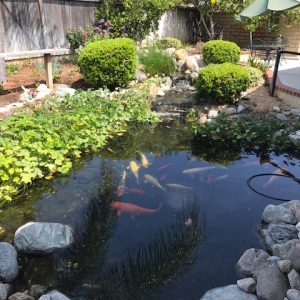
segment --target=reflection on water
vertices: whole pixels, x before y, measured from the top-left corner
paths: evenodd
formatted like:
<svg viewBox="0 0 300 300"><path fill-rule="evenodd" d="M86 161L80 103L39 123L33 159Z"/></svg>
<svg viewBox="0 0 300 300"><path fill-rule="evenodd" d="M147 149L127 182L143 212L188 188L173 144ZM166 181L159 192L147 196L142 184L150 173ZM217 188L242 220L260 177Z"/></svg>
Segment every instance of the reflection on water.
<svg viewBox="0 0 300 300"><path fill-rule="evenodd" d="M33 284L41 284L58 289L75 299L199 299L204 292L213 287L233 283L237 278L234 271L234 266L239 257L247 248L260 247L254 227L260 223L262 210L268 204L277 202L264 198L250 190L246 183L250 176L261 173L273 173L278 165L300 178L299 161L291 156L268 154L268 159L258 157L253 153L242 153L236 150L209 149L204 145L192 143L192 133L188 124L174 122L130 129L128 134L113 141L101 152L78 162L68 177L57 178L48 182L40 182L28 190L27 195L0 213L0 223L6 230L5 240L11 241L16 228L30 220L67 223L74 228L76 239L74 247L47 257L27 256L21 257L23 267L16 286L22 290ZM268 184L269 178L257 178L254 183L255 188L269 194L291 199L299 198L299 185L292 181L277 179Z"/></svg>

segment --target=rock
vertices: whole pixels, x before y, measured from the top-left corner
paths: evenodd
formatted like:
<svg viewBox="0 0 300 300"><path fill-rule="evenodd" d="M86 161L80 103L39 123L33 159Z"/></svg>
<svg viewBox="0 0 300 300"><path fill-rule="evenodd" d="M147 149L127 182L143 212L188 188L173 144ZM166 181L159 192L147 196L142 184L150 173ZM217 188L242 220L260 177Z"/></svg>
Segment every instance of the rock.
<svg viewBox="0 0 300 300"><path fill-rule="evenodd" d="M147 77L146 73L140 70L136 70L135 77L138 82L142 82L146 80L147 78Z"/></svg>
<svg viewBox="0 0 300 300"><path fill-rule="evenodd" d="M213 109L209 110L208 114L208 118L216 118L218 115L218 111Z"/></svg>
<svg viewBox="0 0 300 300"><path fill-rule="evenodd" d="M63 294L57 291L58 290L54 290L52 291L51 291L44 295L39 298L39 300L70 300L70 298L69 298Z"/></svg>
<svg viewBox="0 0 300 300"><path fill-rule="evenodd" d="M29 294L33 297L37 299L43 295L47 290L47 288L43 286L38 284L35 284L30 287L30 291Z"/></svg>
<svg viewBox="0 0 300 300"><path fill-rule="evenodd" d="M285 110L284 109L283 114L287 116L291 115L291 114L290 110Z"/></svg>
<svg viewBox="0 0 300 300"><path fill-rule="evenodd" d="M252 293L254 294L256 290L256 281L252 278L246 278L237 281L237 286L243 291L247 293Z"/></svg>
<svg viewBox="0 0 300 300"><path fill-rule="evenodd" d="M186 70L185 73L186 74L191 74L191 71L190 70Z"/></svg>
<svg viewBox="0 0 300 300"><path fill-rule="evenodd" d="M26 253L47 254L59 249L63 249L69 247L73 242L73 234L70 226L62 224L55 223L30 222L21 227L16 231L14 239L14 243L17 250L21 252Z"/></svg>
<svg viewBox="0 0 300 300"><path fill-rule="evenodd" d="M32 94L30 90L31 89L28 89L22 86L23 92L20 96L19 101L22 102L30 102L32 99Z"/></svg>
<svg viewBox="0 0 300 300"><path fill-rule="evenodd" d="M294 239L289 241L284 244L276 244L272 247L273 255L275 255L279 257L284 260L289 260L293 263L293 268L298 271L300 270L300 242L298 239Z"/></svg>
<svg viewBox="0 0 300 300"><path fill-rule="evenodd" d="M300 290L300 277L298 272L293 269L294 270L291 270L288 274L288 278L290 285L291 289L295 289Z"/></svg>
<svg viewBox="0 0 300 300"><path fill-rule="evenodd" d="M4 282L10 282L14 280L16 278L18 274L18 270L17 253L15 249L11 244L4 242L0 242L0 280Z"/></svg>
<svg viewBox="0 0 300 300"><path fill-rule="evenodd" d="M172 56L175 54L176 50L176 48L170 47L172 48L168 48L163 51L167 54L167 55Z"/></svg>
<svg viewBox="0 0 300 300"><path fill-rule="evenodd" d="M24 293L18 292L14 294L9 297L8 300L36 300L31 296Z"/></svg>
<svg viewBox="0 0 300 300"><path fill-rule="evenodd" d="M247 293L243 292L241 289L239 289L237 285L230 285L226 286L212 289L206 292L200 299L201 300L257 300L258 298L254 295Z"/></svg>
<svg viewBox="0 0 300 300"><path fill-rule="evenodd" d="M6 284L0 283L0 300L6 300L8 296L11 289L11 286L8 284Z"/></svg>
<svg viewBox="0 0 300 300"><path fill-rule="evenodd" d="M300 109L290 109L290 113L294 116L299 117L300 115Z"/></svg>
<svg viewBox="0 0 300 300"><path fill-rule="evenodd" d="M158 88L156 84L152 83L149 88L149 96L153 98L155 98L157 94Z"/></svg>
<svg viewBox="0 0 300 300"><path fill-rule="evenodd" d="M41 91L36 94L34 98L34 100L39 100L45 98L45 97L50 95L52 92L52 91L53 90L49 89L45 91Z"/></svg>
<svg viewBox="0 0 300 300"><path fill-rule="evenodd" d="M41 92L48 91L48 88L46 84L41 84L36 88L36 92Z"/></svg>
<svg viewBox="0 0 300 300"><path fill-rule="evenodd" d="M292 262L289 260L280 260L277 262L277 266L282 273L289 273L292 269Z"/></svg>
<svg viewBox="0 0 300 300"><path fill-rule="evenodd" d="M165 93L160 87L157 92L157 96L161 97L165 96Z"/></svg>
<svg viewBox="0 0 300 300"><path fill-rule="evenodd" d="M296 229L297 229L299 233L300 231L300 223L299 221L296 225Z"/></svg>
<svg viewBox="0 0 300 300"><path fill-rule="evenodd" d="M285 115L281 113L277 113L276 116L277 119L282 121L286 121L287 119L286 115Z"/></svg>
<svg viewBox="0 0 300 300"><path fill-rule="evenodd" d="M260 235L261 235L268 250L271 250L273 245L277 244L281 244L298 237L298 231L294 225L286 224L271 224L273 223L269 224L267 229L263 229L259 230Z"/></svg>
<svg viewBox="0 0 300 300"><path fill-rule="evenodd" d="M172 80L168 75L167 77L165 77L163 82L160 88L165 92L170 91L171 88L173 83Z"/></svg>
<svg viewBox="0 0 300 300"><path fill-rule="evenodd" d="M199 67L197 61L192 57L187 57L185 61L186 68L190 71L193 72L197 72L199 71Z"/></svg>
<svg viewBox="0 0 300 300"><path fill-rule="evenodd" d="M197 72L192 72L191 75L191 77L194 81L197 77L198 79L199 73Z"/></svg>
<svg viewBox="0 0 300 300"><path fill-rule="evenodd" d="M241 113L246 109L243 105L239 104L237 108L237 113L240 114Z"/></svg>
<svg viewBox="0 0 300 300"><path fill-rule="evenodd" d="M180 72L184 72L186 70L185 61L183 60L178 60L176 64L176 70Z"/></svg>
<svg viewBox="0 0 300 300"><path fill-rule="evenodd" d="M300 130L297 130L296 132L289 134L289 137L292 142L296 145L298 145L300 141Z"/></svg>
<svg viewBox="0 0 300 300"><path fill-rule="evenodd" d="M190 95L189 97L191 100L193 104L197 103L200 98L200 94L199 91L193 91Z"/></svg>
<svg viewBox="0 0 300 300"><path fill-rule="evenodd" d="M200 124L205 124L206 123L208 119L206 115L206 114L201 113L199 117L197 122Z"/></svg>
<svg viewBox="0 0 300 300"><path fill-rule="evenodd" d="M281 111L279 107L278 106L274 106L273 109L273 111L279 113Z"/></svg>
<svg viewBox="0 0 300 300"><path fill-rule="evenodd" d="M286 294L288 288L288 284L287 280L285 276L277 267L276 260L272 259L265 250L255 249L252 248L245 251L245 252L239 260L236 266L237 272L242 276L254 277L257 283L256 288L256 292L258 299L273 300L282 300Z"/></svg>
<svg viewBox="0 0 300 300"><path fill-rule="evenodd" d="M226 107L224 111L225 114L228 115L235 115L236 113L236 108L234 107Z"/></svg>
<svg viewBox="0 0 300 300"><path fill-rule="evenodd" d="M300 200L291 200L293 201L289 201L279 205L282 206L288 209L295 215L298 222L300 222Z"/></svg>
<svg viewBox="0 0 300 300"><path fill-rule="evenodd" d="M278 223L282 222L290 224L296 224L297 220L293 213L288 209L282 206L278 205L273 205L269 204L264 210L262 216L263 221L266 223Z"/></svg>
<svg viewBox="0 0 300 300"><path fill-rule="evenodd" d="M287 292L287 296L288 300L299 300L300 298L300 291L299 291L295 289L289 289Z"/></svg>
<svg viewBox="0 0 300 300"><path fill-rule="evenodd" d="M180 49L176 51L174 55L176 56L174 57L178 60L180 60L185 62L185 60L186 60L188 56L188 52L184 49Z"/></svg>
<svg viewBox="0 0 300 300"><path fill-rule="evenodd" d="M241 99L243 100L247 100L246 101L251 99L253 97L250 95L245 93L244 95L243 93Z"/></svg>
<svg viewBox="0 0 300 300"><path fill-rule="evenodd" d="M63 84L56 86L55 90L56 90L55 94L57 95L55 96L64 97L66 95L74 95L76 91L75 89L71 88L66 85L61 85Z"/></svg>

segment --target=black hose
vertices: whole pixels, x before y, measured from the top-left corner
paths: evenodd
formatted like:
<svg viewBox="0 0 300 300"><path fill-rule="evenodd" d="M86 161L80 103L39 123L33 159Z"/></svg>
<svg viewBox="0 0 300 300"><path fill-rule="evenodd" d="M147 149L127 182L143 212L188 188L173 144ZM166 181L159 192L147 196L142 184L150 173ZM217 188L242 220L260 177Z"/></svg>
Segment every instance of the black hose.
<svg viewBox="0 0 300 300"><path fill-rule="evenodd" d="M294 199L287 199L274 197L270 196L258 191L251 186L251 182L254 178L266 176L275 176L289 178L300 184L300 178L297 178L291 174L291 176L287 175L278 174L268 173L264 173L262 174L258 174L254 175L249 178L248 177L247 184L248 186L251 190L260 195L267 198L279 201L290 201Z"/></svg>

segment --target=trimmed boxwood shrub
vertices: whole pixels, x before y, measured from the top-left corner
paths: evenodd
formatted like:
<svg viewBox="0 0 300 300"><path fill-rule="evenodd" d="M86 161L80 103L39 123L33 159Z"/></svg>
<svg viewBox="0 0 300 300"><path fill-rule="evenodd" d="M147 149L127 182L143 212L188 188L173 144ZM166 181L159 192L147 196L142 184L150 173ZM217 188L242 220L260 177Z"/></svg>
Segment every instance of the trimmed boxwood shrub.
<svg viewBox="0 0 300 300"><path fill-rule="evenodd" d="M183 48L182 42L179 40L175 38L169 37L165 37L167 38L162 38L158 40L157 41L157 46L164 49L169 48L174 48L178 49Z"/></svg>
<svg viewBox="0 0 300 300"><path fill-rule="evenodd" d="M232 42L220 40L213 40L204 44L203 49L203 57L206 64L210 64L211 63L216 64L227 63L225 62L232 63L236 63L239 61L240 57L240 47L236 44Z"/></svg>
<svg viewBox="0 0 300 300"><path fill-rule="evenodd" d="M134 79L135 75L136 61L136 47L134 41L128 38L118 38L114 39L105 39L89 43L80 51L79 58L79 66L86 82L94 87L105 86L112 88L118 87L126 85L129 81Z"/></svg>
<svg viewBox="0 0 300 300"><path fill-rule="evenodd" d="M241 92L246 90L250 85L250 77L249 72L244 66L228 63L222 64L212 64L204 68L199 71L199 75L196 82L196 87L199 92L201 97L220 103L230 103L234 102Z"/></svg>

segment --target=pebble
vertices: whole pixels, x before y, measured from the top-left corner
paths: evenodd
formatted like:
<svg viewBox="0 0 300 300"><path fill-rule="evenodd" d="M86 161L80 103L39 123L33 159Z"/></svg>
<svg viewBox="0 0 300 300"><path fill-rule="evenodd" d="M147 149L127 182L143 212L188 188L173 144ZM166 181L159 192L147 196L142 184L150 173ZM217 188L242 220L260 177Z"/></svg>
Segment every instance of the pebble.
<svg viewBox="0 0 300 300"><path fill-rule="evenodd" d="M273 111L279 113L281 111L279 107L278 106L274 106L273 109Z"/></svg>
<svg viewBox="0 0 300 300"><path fill-rule="evenodd" d="M277 119L282 121L286 121L287 119L286 115L285 115L281 113L277 113L276 116Z"/></svg>

